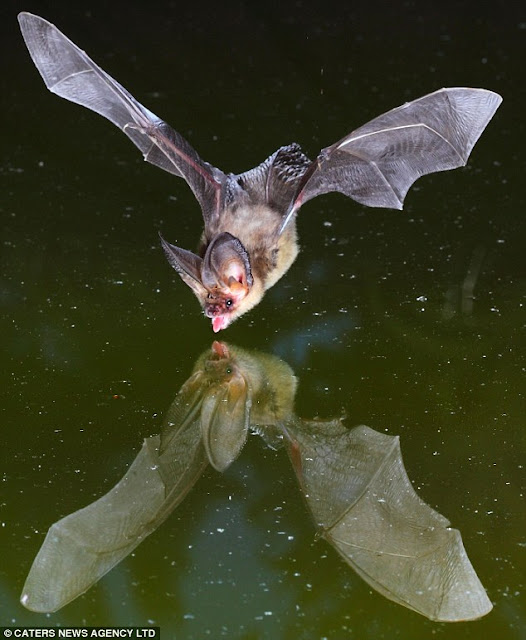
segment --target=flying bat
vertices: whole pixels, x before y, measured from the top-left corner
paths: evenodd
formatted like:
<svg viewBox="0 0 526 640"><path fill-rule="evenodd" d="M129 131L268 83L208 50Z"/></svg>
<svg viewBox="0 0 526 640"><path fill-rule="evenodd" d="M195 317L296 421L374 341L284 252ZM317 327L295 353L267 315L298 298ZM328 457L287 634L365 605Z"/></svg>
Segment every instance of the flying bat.
<svg viewBox="0 0 526 640"><path fill-rule="evenodd" d="M31 610L42 612L56 611L89 588L161 525L186 495L208 465L223 473L240 454L250 429L258 434L274 449L285 446L319 533L363 579L382 595L433 620L454 621L476 619L491 611L492 605L465 552L459 530L450 528L448 520L420 499L410 483L404 467L398 437L380 433L363 425L349 430L341 420L304 420L295 414L293 404L298 381L288 365L274 356L245 350L216 341L200 357L164 417L161 434L146 438L137 456L122 479L104 497L52 524L34 561L22 591L21 602Z"/></svg>
<svg viewBox="0 0 526 640"><path fill-rule="evenodd" d="M169 262L196 296L206 316L212 320L213 331L217 332L258 304L266 291L286 273L298 254L295 216L302 205L318 195L338 191L367 206L401 209L407 192L416 179L426 174L464 166L474 145L503 99L493 91L469 88L445 88L398 107L374 119L323 150L312 162L297 143L281 147L256 168L240 174L225 173L203 160L182 136L141 104L53 25L38 16L25 12L18 15L21 30L32 59L50 91L99 113L119 127L143 153L145 160L187 181L201 207L204 226L196 254L160 239Z"/></svg>

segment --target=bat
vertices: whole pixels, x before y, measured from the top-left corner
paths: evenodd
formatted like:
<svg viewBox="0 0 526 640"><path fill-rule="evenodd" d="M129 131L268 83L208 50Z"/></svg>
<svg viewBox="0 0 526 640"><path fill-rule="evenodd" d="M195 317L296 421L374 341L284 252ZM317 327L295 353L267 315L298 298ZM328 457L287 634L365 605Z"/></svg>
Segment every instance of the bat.
<svg viewBox="0 0 526 640"><path fill-rule="evenodd" d="M298 380L288 365L274 356L248 351L216 341L199 357L188 380L184 383L165 416L160 436L147 437L136 459L116 486L95 502L52 524L31 568L22 592L21 603L33 611L46 612L57 610L81 594L132 551L167 518L186 495L208 465L221 472L226 470L240 454L250 429L260 435L271 448L285 447L319 533L365 581L382 595L433 620L452 621L478 619L493 608L467 556L458 530L449 527L449 522L420 499L410 483L403 464L398 437L381 434L363 425L349 430L341 420L304 420L295 415L293 405Z"/></svg>
<svg viewBox="0 0 526 640"><path fill-rule="evenodd" d="M367 206L401 209L407 192L416 179L426 174L464 166L474 145L503 99L492 91L468 88L445 88L403 105L376 118L320 152L312 162L297 143L282 146L257 167L241 174L225 173L204 161L183 137L141 104L53 25L40 17L24 12L18 18L27 48L48 89L60 96L97 112L119 127L143 153L145 160L187 181L201 208L204 226L196 254L160 239L168 261L197 297L205 316L211 319L214 332L220 331L260 302L265 292L288 271L298 254L296 214L302 205L318 195L338 191Z"/></svg>

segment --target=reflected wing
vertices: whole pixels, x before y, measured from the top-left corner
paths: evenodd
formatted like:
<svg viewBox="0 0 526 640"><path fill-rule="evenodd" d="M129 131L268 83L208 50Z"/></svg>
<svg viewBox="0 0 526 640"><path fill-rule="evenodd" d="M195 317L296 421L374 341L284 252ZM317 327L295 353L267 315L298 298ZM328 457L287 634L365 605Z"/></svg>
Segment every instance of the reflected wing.
<svg viewBox="0 0 526 640"><path fill-rule="evenodd" d="M356 130L338 142L322 151L303 176L288 214L284 219L283 228L301 205L317 195L337 190L367 206L401 209L406 193L414 182L422 175L464 166L473 147L502 101L501 96L488 90L467 88L447 88L435 92L387 112Z"/></svg>
<svg viewBox="0 0 526 640"><path fill-rule="evenodd" d="M398 438L378 433L364 426L349 431L338 421L325 422L302 422L288 427L290 438L289 453L307 501L322 535L372 587L388 598L433 620L455 621L479 618L489 612L492 606L465 552L459 531L449 528L449 522L420 499L409 481L403 464Z"/></svg>
<svg viewBox="0 0 526 640"><path fill-rule="evenodd" d="M141 450L126 474L112 490L92 504L65 517L51 526L32 566L23 589L21 601L28 609L40 612L55 611L83 593L132 551L163 522L184 497L202 473L208 462L201 441L200 424L193 419L193 404L189 402L187 416L173 406L171 415L177 415L180 420L179 425L169 424L170 434L162 453L159 435L146 439ZM177 403L183 396L178 396Z"/></svg>
<svg viewBox="0 0 526 640"><path fill-rule="evenodd" d="M122 130L141 151L147 161L187 181L201 206L205 220L211 215L218 212L222 184L225 177L223 173L202 160L186 140L163 121L142 105L116 81L107 74L82 51L53 25L41 18L29 13L20 13L19 20L22 34L34 63L43 78L48 89L59 96L88 108L105 117Z"/></svg>

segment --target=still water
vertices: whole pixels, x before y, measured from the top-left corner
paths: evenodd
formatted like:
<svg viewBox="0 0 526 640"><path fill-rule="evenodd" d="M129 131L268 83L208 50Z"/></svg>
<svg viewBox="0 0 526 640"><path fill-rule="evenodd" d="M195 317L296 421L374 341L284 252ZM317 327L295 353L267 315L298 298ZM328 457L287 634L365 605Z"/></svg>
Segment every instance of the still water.
<svg viewBox="0 0 526 640"><path fill-rule="evenodd" d="M525 270L523 115L523 94L515 90L514 78L526 32L515 17L469 19L428 13L372 17L364 7L359 12L276 15L261 8L202 14L167 3L156 14L132 5L126 13L92 5L74 13L15 3L2 13L4 69L0 280L3 436L0 621L2 625L156 625L165 638L429 638L525 638L524 382ZM34 10L57 24L142 101L184 134L205 158L225 170L239 172L257 164L282 144L299 141L310 155L385 110L440 87L469 84L499 91L505 101L475 148L466 169L424 177L410 192L403 212L365 208L337 194L317 199L302 208L298 225L302 251L294 266L257 308L220 335L227 343L277 356L290 365L298 380L294 412L305 419L346 417L348 427L365 424L382 433L400 436L405 469L419 496L460 530L470 559L495 608L480 622L434 623L376 594L317 534L287 455L251 435L238 459L223 474L208 468L173 514L128 557L85 594L54 614L33 614L18 603L24 581L50 525L108 492L122 477L147 438L160 432L164 413L214 337L194 298L167 264L158 245L158 230L183 247L194 247L200 232L199 208L183 182L144 163L124 136L97 116L48 94L23 48L15 18L18 9ZM224 46L226 22L234 37ZM405 27L390 28L404 17Z"/></svg>

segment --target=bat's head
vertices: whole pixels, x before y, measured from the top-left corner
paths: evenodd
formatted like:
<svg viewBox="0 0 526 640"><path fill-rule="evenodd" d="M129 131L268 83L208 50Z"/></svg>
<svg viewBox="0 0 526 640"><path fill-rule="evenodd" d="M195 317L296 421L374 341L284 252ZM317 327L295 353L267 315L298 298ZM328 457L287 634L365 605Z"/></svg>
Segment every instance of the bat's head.
<svg viewBox="0 0 526 640"><path fill-rule="evenodd" d="M205 315L212 320L212 326L215 333L225 328L240 315L238 311L242 301L246 296L248 292L238 281L234 281L229 284L222 287L218 286L211 289L207 294L203 307Z"/></svg>
<svg viewBox="0 0 526 640"><path fill-rule="evenodd" d="M169 262L195 294L206 316L211 319L214 333L224 329L260 300L251 301L253 285L249 256L242 243L235 237L226 232L217 235L210 241L202 258L193 253L177 247L167 242L161 237L161 242L167 258Z"/></svg>

